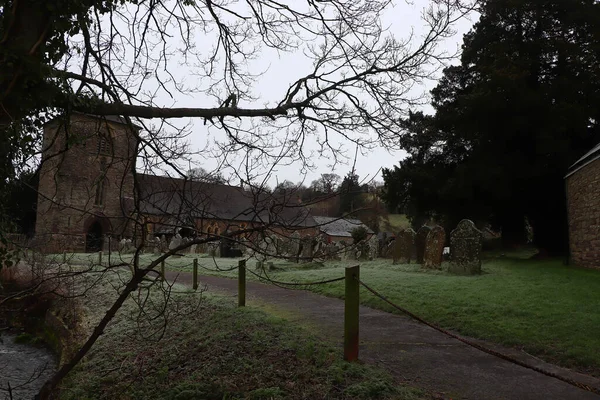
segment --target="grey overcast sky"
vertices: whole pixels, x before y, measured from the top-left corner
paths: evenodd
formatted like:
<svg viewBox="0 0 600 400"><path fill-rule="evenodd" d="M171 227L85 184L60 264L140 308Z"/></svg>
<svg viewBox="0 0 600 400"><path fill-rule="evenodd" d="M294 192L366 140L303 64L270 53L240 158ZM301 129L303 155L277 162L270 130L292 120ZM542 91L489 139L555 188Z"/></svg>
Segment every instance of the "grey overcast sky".
<svg viewBox="0 0 600 400"><path fill-rule="evenodd" d="M273 102L281 99L289 85L310 71L312 62L300 52L279 54L273 51L261 53L251 67L257 71L264 71L254 86L253 96L258 99L255 104L240 102L240 107L258 108L269 101ZM310 161L316 166L312 170L302 171L299 165L276 166L267 182L273 187L277 181L289 180L295 183L302 181L307 185L323 173L334 172L343 177L350 171L354 162L355 146L351 143L340 142L348 157L345 164L338 164L332 169L332 161L326 157L311 156ZM412 34L417 43L425 32L422 16L425 7L429 4L429 0L415 0L411 3L400 0L383 16L383 25L398 39L407 38ZM201 166L210 172L219 168L216 161L210 157L210 149L214 148L213 141L223 133L207 125L201 119L189 120L175 120L175 124L181 126L189 124L191 133L188 137L190 148L195 154L193 158L196 164L180 165L185 169ZM381 167L391 167L405 156L402 151L390 151L385 148L379 147L374 149L358 151L355 162L355 169L361 180L382 180L380 171ZM477 18L475 14L459 20L453 27L454 35L443 42L440 48L450 54L458 54L463 36L472 26ZM173 99L159 97L156 102L165 106L186 107L218 106L217 101L206 97L176 95ZM433 75L433 79L414 89L415 95L428 92L434 86L441 73L441 68ZM182 59L180 71L174 73L191 84L195 77L187 75L188 67ZM318 150L318 144L309 142L304 145L309 150ZM426 104L421 108L427 111L432 111ZM225 170L223 175L230 176L229 171ZM232 178L232 184L238 183Z"/></svg>

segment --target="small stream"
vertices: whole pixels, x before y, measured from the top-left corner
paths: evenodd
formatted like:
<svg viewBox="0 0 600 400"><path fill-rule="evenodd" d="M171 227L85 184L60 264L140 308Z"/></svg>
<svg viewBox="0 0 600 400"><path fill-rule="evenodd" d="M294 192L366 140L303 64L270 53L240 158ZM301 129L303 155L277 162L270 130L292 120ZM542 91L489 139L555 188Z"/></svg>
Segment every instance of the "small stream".
<svg viewBox="0 0 600 400"><path fill-rule="evenodd" d="M48 348L36 345L15 343L16 334L2 332L0 336L0 400L7 400L11 398L7 390L9 383L12 390L12 399L16 400L25 399L29 400L33 399L45 382L50 378L57 368L57 361L56 357Z"/></svg>

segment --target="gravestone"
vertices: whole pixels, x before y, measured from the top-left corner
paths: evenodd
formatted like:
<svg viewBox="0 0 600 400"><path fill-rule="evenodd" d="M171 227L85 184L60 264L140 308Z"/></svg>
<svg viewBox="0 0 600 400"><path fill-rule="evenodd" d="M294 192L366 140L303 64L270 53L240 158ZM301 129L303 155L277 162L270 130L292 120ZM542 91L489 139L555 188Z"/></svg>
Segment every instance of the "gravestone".
<svg viewBox="0 0 600 400"><path fill-rule="evenodd" d="M378 257L379 253L379 240L377 236L376 235L372 235L372 236L369 240L369 260L374 260Z"/></svg>
<svg viewBox="0 0 600 400"><path fill-rule="evenodd" d="M359 261L367 261L369 258L369 245L367 241L363 240L356 244L356 246L355 259Z"/></svg>
<svg viewBox="0 0 600 400"><path fill-rule="evenodd" d="M449 271L454 273L471 275L481 273L482 232L478 230L473 222L467 219L463 219L451 233L450 238L450 249L451 261Z"/></svg>
<svg viewBox="0 0 600 400"><path fill-rule="evenodd" d="M415 251L415 232L411 227L400 232L398 238L396 239L399 243L399 252L397 253L399 256L398 263L403 264L409 264L412 257Z"/></svg>
<svg viewBox="0 0 600 400"><path fill-rule="evenodd" d="M164 234L160 236L160 249L161 253L165 253L168 249L168 246L167 241Z"/></svg>
<svg viewBox="0 0 600 400"><path fill-rule="evenodd" d="M273 257L277 256L277 240L276 236L272 235L271 236L267 236L265 239L266 243L266 253L268 257Z"/></svg>
<svg viewBox="0 0 600 400"><path fill-rule="evenodd" d="M349 245L345 240L341 240L338 244L338 249L339 255L342 260L348 260L348 251Z"/></svg>
<svg viewBox="0 0 600 400"><path fill-rule="evenodd" d="M313 241L314 241L312 237L306 237L302 239L302 252L301 257L302 257L301 261L304 263L308 262L312 262L313 256Z"/></svg>
<svg viewBox="0 0 600 400"><path fill-rule="evenodd" d="M336 242L332 242L327 248L328 248L329 259L337 261L341 261L340 249L337 243Z"/></svg>
<svg viewBox="0 0 600 400"><path fill-rule="evenodd" d="M417 232L415 240L416 250L416 262L419 264L423 264L424 260L424 256L426 244L426 239L428 234L431 230L430 226L423 225Z"/></svg>
<svg viewBox="0 0 600 400"><path fill-rule="evenodd" d="M168 247L169 250L172 250L178 247L182 244L182 239L178 232L171 240Z"/></svg>
<svg viewBox="0 0 600 400"><path fill-rule="evenodd" d="M290 250L291 256L295 262L298 262L298 258L300 254L301 248L301 241L300 234L296 231L294 231L290 237Z"/></svg>
<svg viewBox="0 0 600 400"><path fill-rule="evenodd" d="M440 226L436 226L431 229L426 238L425 250L424 252L423 263L426 268L440 269L442 260L442 255L446 237L444 229Z"/></svg>

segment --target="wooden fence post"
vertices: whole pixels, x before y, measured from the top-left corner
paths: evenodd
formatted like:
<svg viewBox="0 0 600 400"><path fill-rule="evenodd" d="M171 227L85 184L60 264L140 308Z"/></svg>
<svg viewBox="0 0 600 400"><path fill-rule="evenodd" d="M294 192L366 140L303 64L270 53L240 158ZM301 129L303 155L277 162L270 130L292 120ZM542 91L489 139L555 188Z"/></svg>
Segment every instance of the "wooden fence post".
<svg viewBox="0 0 600 400"><path fill-rule="evenodd" d="M67 254L66 250L64 251L63 252L63 256L62 260L63 264L66 263L67 258Z"/></svg>
<svg viewBox="0 0 600 400"><path fill-rule="evenodd" d="M193 261L193 289L196 290L197 290L198 286L198 260L196 257Z"/></svg>
<svg viewBox="0 0 600 400"><path fill-rule="evenodd" d="M161 261L160 270L161 280L164 281L165 279L165 260L163 260Z"/></svg>
<svg viewBox="0 0 600 400"><path fill-rule="evenodd" d="M98 254L98 264L101 265L102 265L102 251L99 251Z"/></svg>
<svg viewBox="0 0 600 400"><path fill-rule="evenodd" d="M238 307L245 307L246 299L246 260L240 260L238 264Z"/></svg>
<svg viewBox="0 0 600 400"><path fill-rule="evenodd" d="M345 301L344 324L344 361L358 361L359 343L359 266L345 268Z"/></svg>

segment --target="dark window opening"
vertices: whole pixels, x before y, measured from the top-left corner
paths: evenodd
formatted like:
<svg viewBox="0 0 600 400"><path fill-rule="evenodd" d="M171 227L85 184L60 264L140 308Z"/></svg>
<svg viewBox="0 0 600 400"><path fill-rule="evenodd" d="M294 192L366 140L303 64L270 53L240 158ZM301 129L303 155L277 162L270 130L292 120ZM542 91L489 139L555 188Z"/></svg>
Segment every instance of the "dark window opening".
<svg viewBox="0 0 600 400"><path fill-rule="evenodd" d="M95 221L88 230L86 234L86 252L97 252L102 250L103 246L103 241L104 239L102 227L99 221Z"/></svg>
<svg viewBox="0 0 600 400"><path fill-rule="evenodd" d="M98 137L97 146L97 153L107 155L111 154L111 146L110 139L106 136L101 135Z"/></svg>

